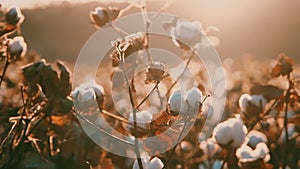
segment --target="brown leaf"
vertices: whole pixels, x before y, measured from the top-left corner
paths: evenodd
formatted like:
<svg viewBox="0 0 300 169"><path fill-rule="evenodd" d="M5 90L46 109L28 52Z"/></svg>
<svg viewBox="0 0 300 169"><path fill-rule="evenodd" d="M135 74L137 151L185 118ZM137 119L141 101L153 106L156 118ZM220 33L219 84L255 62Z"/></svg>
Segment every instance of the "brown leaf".
<svg viewBox="0 0 300 169"><path fill-rule="evenodd" d="M57 65L60 71L60 79L59 92L60 90L59 94L63 97L65 97L69 95L72 89L71 83L70 80L70 74L71 74L69 69L65 66L63 62L59 61L57 61Z"/></svg>
<svg viewBox="0 0 300 169"><path fill-rule="evenodd" d="M250 94L253 95L262 95L263 97L269 101L273 99L275 99L280 98L283 94L284 90L272 85L263 85L258 83L254 83L254 84L250 90Z"/></svg>

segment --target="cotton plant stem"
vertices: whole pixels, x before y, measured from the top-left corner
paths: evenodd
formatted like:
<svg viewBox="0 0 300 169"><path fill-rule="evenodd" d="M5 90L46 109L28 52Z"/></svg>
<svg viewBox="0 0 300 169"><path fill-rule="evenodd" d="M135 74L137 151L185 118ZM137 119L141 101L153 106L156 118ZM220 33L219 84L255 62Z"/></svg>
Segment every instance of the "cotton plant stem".
<svg viewBox="0 0 300 169"><path fill-rule="evenodd" d="M10 63L9 58L6 57L5 62L4 68L2 72L2 74L0 77L1 78L0 81L0 88L1 88L3 80L4 80L4 77L6 73L8 66Z"/></svg>
<svg viewBox="0 0 300 169"><path fill-rule="evenodd" d="M168 156L163 168L161 169L167 169L169 163L172 158L172 157L174 154L178 144L179 144L180 141L185 129L187 125L187 122L184 122L184 124L182 130L181 130L177 139L176 144L171 150L170 154Z"/></svg>
<svg viewBox="0 0 300 169"><path fill-rule="evenodd" d="M275 100L271 106L263 115L263 117L269 114L274 107L278 104L279 100ZM249 128L248 131L251 131L261 119L262 118L258 118Z"/></svg>
<svg viewBox="0 0 300 169"><path fill-rule="evenodd" d="M171 84L173 85L171 85L166 93L166 95L167 97L170 93L173 87L177 84L180 79L180 77L181 79L187 69L191 61L192 60L195 53L194 49L192 52L192 53L189 58L184 68L184 69L175 81L175 82Z"/></svg>
<svg viewBox="0 0 300 169"><path fill-rule="evenodd" d="M159 82L155 82L157 83L155 85L152 89L146 96L135 108L135 109L139 109L139 108L150 96L154 91L156 89L157 89Z"/></svg>
<svg viewBox="0 0 300 169"><path fill-rule="evenodd" d="M131 2L128 6L121 10L118 17L124 16L122 15L129 10L133 7L134 7L134 6Z"/></svg>
<svg viewBox="0 0 300 169"><path fill-rule="evenodd" d="M122 63L120 65L123 75L125 79L128 90L128 92L132 109L133 116L134 132L134 138L135 145L134 143L135 151L138 163L140 169L143 169L142 160L141 162L141 157L139 149L137 134L137 121L135 105L132 93L132 91L128 76L127 77L127 72L125 66L124 67L125 61L125 55L124 51L123 51L117 46L115 46L120 56L121 59L122 57Z"/></svg>
<svg viewBox="0 0 300 169"><path fill-rule="evenodd" d="M290 91L292 86L291 82L292 83L290 78L290 74L288 74L287 77L289 84L288 90L287 90L285 98L285 102L284 119L284 126L285 136L284 140L285 138L285 143L284 148L285 146L285 151L284 155L283 164L282 168L285 169L287 164L287 159L289 151L288 150L289 135L288 132L288 109L290 98L289 100L290 96Z"/></svg>

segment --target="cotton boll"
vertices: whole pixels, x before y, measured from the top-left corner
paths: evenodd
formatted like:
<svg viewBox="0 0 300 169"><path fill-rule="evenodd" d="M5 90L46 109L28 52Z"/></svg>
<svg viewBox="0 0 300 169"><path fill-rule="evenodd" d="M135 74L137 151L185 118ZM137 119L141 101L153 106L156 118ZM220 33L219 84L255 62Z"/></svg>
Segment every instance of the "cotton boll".
<svg viewBox="0 0 300 169"><path fill-rule="evenodd" d="M251 96L247 94L243 94L240 98L239 100L239 104L240 108L243 112L246 112L249 108L249 106L253 106L254 104L254 106L264 108L267 102L267 100L261 95L255 95Z"/></svg>
<svg viewBox="0 0 300 169"><path fill-rule="evenodd" d="M252 103L258 107L263 107L261 108L265 107L265 106L267 102L267 100L261 95L253 95L251 100L251 104Z"/></svg>
<svg viewBox="0 0 300 169"><path fill-rule="evenodd" d="M267 137L265 136L266 135L256 130L251 130L248 134L246 138L247 138L248 142L248 146L252 147L250 148L255 148L257 144L263 142L263 143L267 143L268 141Z"/></svg>
<svg viewBox="0 0 300 169"><path fill-rule="evenodd" d="M79 101L84 103L92 100L95 100L96 96L94 90L92 89L89 89L85 90L80 90L79 93L79 97L78 99Z"/></svg>
<svg viewBox="0 0 300 169"><path fill-rule="evenodd" d="M104 26L107 22L106 10L105 9L101 7L97 7L96 9L95 7L95 10L90 12L90 16L93 23L94 23L99 27L100 27Z"/></svg>
<svg viewBox="0 0 300 169"><path fill-rule="evenodd" d="M8 24L13 25L21 24L22 23L24 19L24 15L22 14L20 9L15 7L13 7L8 10L8 11L5 15L5 19Z"/></svg>
<svg viewBox="0 0 300 169"><path fill-rule="evenodd" d="M288 127L288 137L290 138L296 135L297 135L296 128L295 129L295 124L288 124L287 129ZM285 143L286 139L286 134L285 130L282 130L281 133L279 143Z"/></svg>
<svg viewBox="0 0 300 169"><path fill-rule="evenodd" d="M14 37L15 38L9 40L8 46L8 50L13 58L16 60L17 59L24 56L26 53L27 49L27 45L24 40L24 38L20 36L18 36Z"/></svg>
<svg viewBox="0 0 300 169"><path fill-rule="evenodd" d="M189 106L193 107L197 106L197 107L199 106L201 101L202 95L201 91L196 87L193 87L189 90L188 90L186 99L185 99Z"/></svg>
<svg viewBox="0 0 300 169"><path fill-rule="evenodd" d="M111 22L117 18L119 14L120 10L117 8L112 8L110 7L106 8L98 7L94 9L96 10L90 12L90 17L92 22L100 28L110 22Z"/></svg>
<svg viewBox="0 0 300 169"><path fill-rule="evenodd" d="M199 146L205 154L206 156L207 154L207 156L212 158L215 154L221 150L222 149L218 146L219 145L215 143L212 138L207 139L206 141L202 141Z"/></svg>
<svg viewBox="0 0 300 169"><path fill-rule="evenodd" d="M173 92L169 98L168 102L171 113L172 112L176 115L177 115L181 112L179 111L184 111L186 106L183 102L184 102L183 97L183 96L180 90L176 90L178 91Z"/></svg>
<svg viewBox="0 0 300 169"><path fill-rule="evenodd" d="M247 129L243 122L240 118L231 118L217 125L213 132L213 138L216 143L225 148L236 148L242 145L245 139L246 133L247 133Z"/></svg>
<svg viewBox="0 0 300 169"><path fill-rule="evenodd" d="M250 147L246 145L244 145L237 149L236 154L236 155L239 160L239 162L245 163L246 162L252 162L258 159L262 159L266 162L270 160L269 149L266 144L261 142L262 143L258 143L254 150Z"/></svg>
<svg viewBox="0 0 300 169"><path fill-rule="evenodd" d="M243 94L243 96L242 94L239 100L239 105L240 109L244 112L246 111L248 106L251 99L251 96L247 94Z"/></svg>
<svg viewBox="0 0 300 169"><path fill-rule="evenodd" d="M171 34L173 42L179 47L183 47L182 46L178 40L181 41L189 47L193 47L194 46L201 41L202 36L203 36L201 31L199 27L198 27L196 23L194 23L183 21L177 21L177 22L176 26L171 29Z"/></svg>
<svg viewBox="0 0 300 169"><path fill-rule="evenodd" d="M142 164L144 169L160 169L164 167L162 166L164 166L162 162L159 158L155 157L150 160L150 157L148 157L140 159L142 160ZM135 159L132 169L139 169L138 161L136 160Z"/></svg>
<svg viewBox="0 0 300 169"><path fill-rule="evenodd" d="M136 112L136 122L138 123L138 127L145 129L148 129L149 128L149 124L152 120L153 119L153 115L150 112L146 111L139 111L141 112ZM130 113L129 116L128 120L133 123L134 122L133 113Z"/></svg>
<svg viewBox="0 0 300 169"><path fill-rule="evenodd" d="M96 96L98 97L102 97L104 94L104 90L102 86L97 84L94 82L92 86L91 86L95 92Z"/></svg>
<svg viewBox="0 0 300 169"><path fill-rule="evenodd" d="M93 81L92 82L88 82L84 83L77 87L75 89L71 94L75 102L76 101L78 103L77 107L87 108L90 106L93 106L96 102L98 106L98 107L102 108L102 104L104 101L104 90L102 86Z"/></svg>

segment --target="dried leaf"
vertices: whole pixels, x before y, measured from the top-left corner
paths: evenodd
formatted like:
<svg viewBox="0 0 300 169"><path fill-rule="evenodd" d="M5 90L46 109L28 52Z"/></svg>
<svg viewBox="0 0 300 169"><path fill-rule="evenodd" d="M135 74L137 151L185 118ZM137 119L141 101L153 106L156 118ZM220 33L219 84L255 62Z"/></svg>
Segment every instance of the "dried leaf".
<svg viewBox="0 0 300 169"><path fill-rule="evenodd" d="M258 83L254 83L254 84L250 90L250 94L253 95L262 95L263 97L269 101L273 99L275 99L280 98L283 94L284 90L272 85L263 85Z"/></svg>
<svg viewBox="0 0 300 169"><path fill-rule="evenodd" d="M69 95L72 89L72 87L70 79L70 74L71 74L69 69L65 66L63 62L59 61L57 61L57 65L60 71L61 71L60 74L60 84L59 88L60 87L59 92L62 97L65 97Z"/></svg>

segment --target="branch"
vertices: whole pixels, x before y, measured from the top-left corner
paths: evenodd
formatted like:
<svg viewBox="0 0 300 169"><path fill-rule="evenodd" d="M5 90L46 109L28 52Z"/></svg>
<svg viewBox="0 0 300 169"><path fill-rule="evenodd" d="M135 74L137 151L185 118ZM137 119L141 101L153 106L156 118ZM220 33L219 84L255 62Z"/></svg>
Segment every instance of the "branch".
<svg viewBox="0 0 300 169"><path fill-rule="evenodd" d="M192 53L189 58L186 64L184 69L181 74L180 74L176 80L170 87L166 93L166 95L167 97L170 93L173 87L177 84L180 79L180 77L181 79L187 69L195 53L194 49L192 52Z"/></svg>
<svg viewBox="0 0 300 169"><path fill-rule="evenodd" d="M135 108L135 109L139 109L139 108L150 96L154 91L156 89L157 89L159 82L159 80L152 89L147 95Z"/></svg>
<svg viewBox="0 0 300 169"><path fill-rule="evenodd" d="M290 78L290 72L287 76L288 82L289 82L289 86L286 93L285 100L284 122L285 136L285 153L283 161L283 166L281 167L285 169L287 164L288 150L289 135L288 132L288 109L290 98L290 91L293 85L291 84L292 82Z"/></svg>

